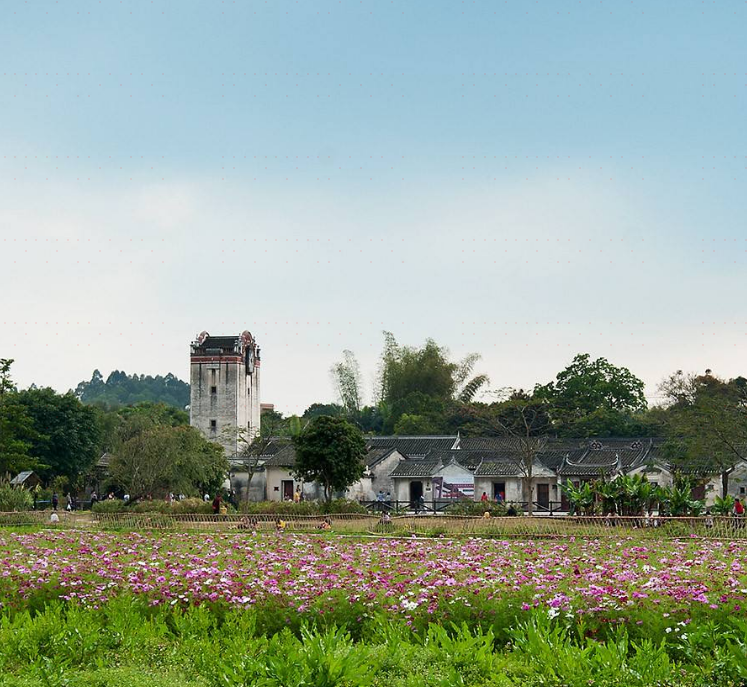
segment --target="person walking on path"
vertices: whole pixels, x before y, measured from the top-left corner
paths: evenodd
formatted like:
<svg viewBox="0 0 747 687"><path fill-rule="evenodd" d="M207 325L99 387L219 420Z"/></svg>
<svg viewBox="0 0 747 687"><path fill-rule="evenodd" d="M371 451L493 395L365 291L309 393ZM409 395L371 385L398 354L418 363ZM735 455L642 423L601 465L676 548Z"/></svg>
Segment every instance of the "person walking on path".
<svg viewBox="0 0 747 687"><path fill-rule="evenodd" d="M59 502L59 498L56 492L52 494L52 507L55 512L58 508Z"/></svg>
<svg viewBox="0 0 747 687"><path fill-rule="evenodd" d="M221 502L221 498L220 494L217 494L212 503L212 509L214 514L216 515L220 514Z"/></svg>

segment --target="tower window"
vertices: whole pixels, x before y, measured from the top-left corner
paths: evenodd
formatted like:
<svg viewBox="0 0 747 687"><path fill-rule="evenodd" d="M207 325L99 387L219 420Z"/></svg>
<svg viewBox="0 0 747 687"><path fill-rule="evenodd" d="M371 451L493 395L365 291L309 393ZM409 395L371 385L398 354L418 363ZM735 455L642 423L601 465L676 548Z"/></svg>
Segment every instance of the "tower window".
<svg viewBox="0 0 747 687"><path fill-rule="evenodd" d="M210 389L211 396L217 394L217 386L211 386Z"/></svg>
<svg viewBox="0 0 747 687"><path fill-rule="evenodd" d="M215 433L217 430L217 420L210 420L210 428L211 432Z"/></svg>

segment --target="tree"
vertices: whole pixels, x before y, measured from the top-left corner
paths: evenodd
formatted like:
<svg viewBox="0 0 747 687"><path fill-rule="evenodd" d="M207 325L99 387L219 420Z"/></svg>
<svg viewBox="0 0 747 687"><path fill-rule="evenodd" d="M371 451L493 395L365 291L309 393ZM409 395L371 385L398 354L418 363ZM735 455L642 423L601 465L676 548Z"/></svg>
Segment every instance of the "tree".
<svg viewBox="0 0 747 687"><path fill-rule="evenodd" d="M118 447L111 460L109 468L112 479L128 493L133 502L151 494L171 491L191 495L217 491L222 484L228 471L228 462L221 447L206 439L193 427L151 426L131 436Z"/></svg>
<svg viewBox="0 0 747 687"><path fill-rule="evenodd" d="M436 413L443 416L446 408L453 404L471 401L488 382L487 375L470 376L479 356L473 353L460 362L450 361L448 349L439 346L431 339L427 339L423 347L400 346L390 332L384 332L385 341L379 368L378 398L384 419L383 431L391 432L403 414L412 414ZM428 404L432 407L425 411L423 406Z"/></svg>
<svg viewBox="0 0 747 687"><path fill-rule="evenodd" d="M549 403L557 433L567 436L615 436L620 431L627 432L629 416L645 411L647 407L644 392L644 383L625 367L616 367L603 357L592 361L589 354L577 354L571 364L556 376L556 380L545 385L535 385L534 397Z"/></svg>
<svg viewBox="0 0 747 687"><path fill-rule="evenodd" d="M341 405L333 403L334 404L329 404L313 403L305 410L302 417L305 421L321 415L327 415L335 417L340 416L344 413L344 409Z"/></svg>
<svg viewBox="0 0 747 687"><path fill-rule="evenodd" d="M439 428L432 418L426 415L410 415L405 413L401 415L394 428L394 434L405 436L431 435L439 433Z"/></svg>
<svg viewBox="0 0 747 687"><path fill-rule="evenodd" d="M30 454L33 440L41 438L34 428L32 419L28 414L24 406L14 402L17 394L15 385L10 377L10 370L13 359L0 359L0 475L9 474L15 474L24 469L37 469L41 466Z"/></svg>
<svg viewBox="0 0 747 687"><path fill-rule="evenodd" d="M666 449L671 457L702 462L705 458L708 465L720 473L722 485L722 499L728 495L729 475L737 464L747 461L747 395L742 377L726 381L713 375L709 371L704 375L686 374L680 370L669 376L660 384L659 391L664 395L666 411L665 417L668 440Z"/></svg>
<svg viewBox="0 0 747 687"><path fill-rule="evenodd" d="M335 388L345 413L348 418L356 419L362 406L361 391L361 377L359 365L352 351L346 350L343 353L343 360L334 364L330 370Z"/></svg>
<svg viewBox="0 0 747 687"><path fill-rule="evenodd" d="M72 393L58 394L50 388L30 389L13 394L12 402L22 406L33 422L34 431L38 433L31 441L30 453L37 458L43 467L39 468L40 475L47 480L55 476L65 476L73 484L80 475L87 472L98 457L98 450L100 443L100 427L96 409L81 403Z"/></svg>
<svg viewBox="0 0 747 687"><path fill-rule="evenodd" d="M293 440L296 453L296 465L294 474L297 478L307 482L317 482L323 486L325 501L329 503L334 493L345 490L363 476L364 468L362 460L365 455L365 442L361 431L343 418L320 416L312 420Z"/></svg>

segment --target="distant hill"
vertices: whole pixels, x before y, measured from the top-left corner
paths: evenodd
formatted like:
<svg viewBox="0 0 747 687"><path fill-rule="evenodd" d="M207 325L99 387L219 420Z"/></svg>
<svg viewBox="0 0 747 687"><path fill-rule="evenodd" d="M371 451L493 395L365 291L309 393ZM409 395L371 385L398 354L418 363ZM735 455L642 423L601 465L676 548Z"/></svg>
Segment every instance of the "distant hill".
<svg viewBox="0 0 747 687"><path fill-rule="evenodd" d="M81 382L75 389L75 394L83 403L105 405L109 407L127 406L146 401L158 402L182 409L190 403L190 386L170 373L165 376L129 375L122 371L113 371L105 381L100 371L95 369L90 381Z"/></svg>

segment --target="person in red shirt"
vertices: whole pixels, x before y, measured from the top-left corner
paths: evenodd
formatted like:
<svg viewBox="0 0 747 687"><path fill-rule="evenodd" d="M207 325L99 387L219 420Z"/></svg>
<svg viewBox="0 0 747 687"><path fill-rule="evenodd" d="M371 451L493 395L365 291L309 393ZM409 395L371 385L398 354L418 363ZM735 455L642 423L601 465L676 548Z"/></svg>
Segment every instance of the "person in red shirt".
<svg viewBox="0 0 747 687"><path fill-rule="evenodd" d="M482 502L486 502L488 501L488 497L486 492L483 492L481 499Z"/></svg>
<svg viewBox="0 0 747 687"><path fill-rule="evenodd" d="M736 516L744 516L745 511L744 506L741 502L739 498L735 498L733 511Z"/></svg>

